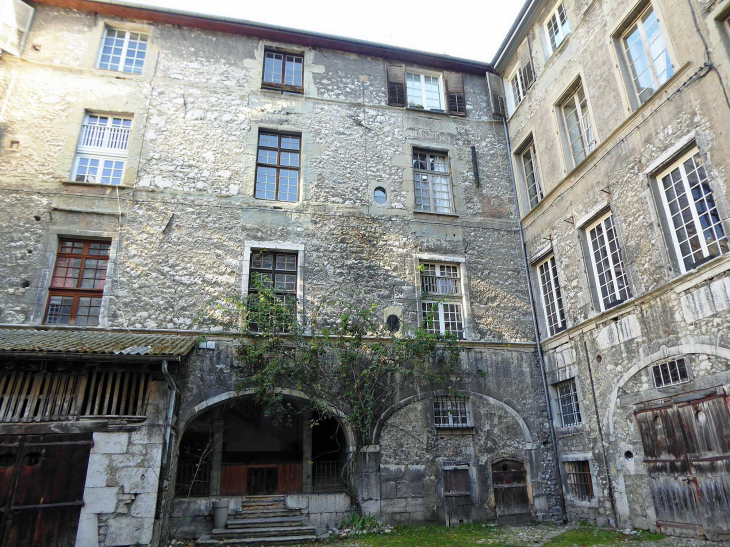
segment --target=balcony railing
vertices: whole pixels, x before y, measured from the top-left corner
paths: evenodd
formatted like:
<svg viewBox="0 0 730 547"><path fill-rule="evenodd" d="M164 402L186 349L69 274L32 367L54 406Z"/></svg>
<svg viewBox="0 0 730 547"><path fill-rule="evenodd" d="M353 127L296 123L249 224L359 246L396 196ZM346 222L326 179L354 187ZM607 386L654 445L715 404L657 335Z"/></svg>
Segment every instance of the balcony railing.
<svg viewBox="0 0 730 547"><path fill-rule="evenodd" d="M131 128L125 127L91 124L87 124L83 126L83 131L80 148L90 148L96 150L105 150L111 152L116 152L123 153L127 151Z"/></svg>
<svg viewBox="0 0 730 547"><path fill-rule="evenodd" d="M457 277L446 277L423 275L421 276L422 290L426 293L436 295L452 296L460 294L460 279Z"/></svg>

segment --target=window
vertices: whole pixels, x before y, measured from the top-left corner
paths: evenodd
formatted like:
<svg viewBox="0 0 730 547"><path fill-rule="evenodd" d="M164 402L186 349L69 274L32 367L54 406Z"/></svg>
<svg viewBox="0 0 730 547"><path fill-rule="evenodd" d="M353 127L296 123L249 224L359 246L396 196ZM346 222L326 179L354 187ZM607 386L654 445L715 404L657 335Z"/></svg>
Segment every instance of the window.
<svg viewBox="0 0 730 547"><path fill-rule="evenodd" d="M265 53L262 88L281 91L285 93L298 94L303 94L303 56L289 53L266 50Z"/></svg>
<svg viewBox="0 0 730 547"><path fill-rule="evenodd" d="M436 397L434 400L434 424L436 428L450 429L467 428L471 427L470 413L467 400L463 398L451 397Z"/></svg>
<svg viewBox="0 0 730 547"><path fill-rule="evenodd" d="M84 119L74 164L72 181L80 182L119 185L122 181L131 131L132 119L129 118L87 114Z"/></svg>
<svg viewBox="0 0 730 547"><path fill-rule="evenodd" d="M424 327L428 332L439 334L453 334L459 338L463 338L464 323L463 318L461 284L459 264L422 263L420 267L421 288L424 298L421 304L422 319Z"/></svg>
<svg viewBox="0 0 730 547"><path fill-rule="evenodd" d="M109 28L105 28L97 66L101 69L119 71L137 74L141 74L145 58L148 40L148 35L137 32L133 32Z"/></svg>
<svg viewBox="0 0 730 547"><path fill-rule="evenodd" d="M298 201L298 184L300 164L300 154L301 140L300 136L262 132L259 136L255 192L255 197L261 199L294 202Z"/></svg>
<svg viewBox="0 0 730 547"><path fill-rule="evenodd" d="M658 18L650 5L633 23L623 35L621 39L622 46L631 75L633 85L639 100L639 104L643 104L652 94L674 74L674 70L669 55L660 27Z"/></svg>
<svg viewBox="0 0 730 547"><path fill-rule="evenodd" d="M571 155L573 162L573 166L577 166L595 149L596 141L592 127L588 105L583 87L580 83L577 88L560 106L561 111Z"/></svg>
<svg viewBox="0 0 730 547"><path fill-rule="evenodd" d="M560 414L562 427L568 427L578 425L582 423L575 380L576 379L573 378L554 384L554 387L557 398Z"/></svg>
<svg viewBox="0 0 730 547"><path fill-rule="evenodd" d="M682 272L692 269L704 261L728 252L728 243L699 151L695 148L657 177L663 207L667 220L671 219L671 236L674 252L677 257Z"/></svg>
<svg viewBox="0 0 730 547"><path fill-rule="evenodd" d="M526 90L524 83L522 70L518 67L513 75L510 79L510 85L512 92L513 103L515 108L519 105L525 96Z"/></svg>
<svg viewBox="0 0 730 547"><path fill-rule="evenodd" d="M592 257L592 267L600 305L602 310L608 309L630 298L631 294L625 272L620 245L617 236L611 213L610 212L586 229Z"/></svg>
<svg viewBox="0 0 730 547"><path fill-rule="evenodd" d="M656 388L661 388L683 383L688 382L689 378L687 367L684 359L679 359L652 366L652 374Z"/></svg>
<svg viewBox="0 0 730 547"><path fill-rule="evenodd" d="M85 325L94 326L98 325L109 256L110 242L66 239L62 239L59 244L56 261L49 291L49 296L44 324L73 325Z"/></svg>
<svg viewBox="0 0 730 547"><path fill-rule="evenodd" d="M538 166L536 149L533 141L521 155L521 160L524 178L528 194L530 209L536 206L539 201L543 199L543 191Z"/></svg>
<svg viewBox="0 0 730 547"><path fill-rule="evenodd" d="M443 111L441 85L441 81L440 76L418 73L406 71L406 83L408 107L429 110Z"/></svg>
<svg viewBox="0 0 730 547"><path fill-rule="evenodd" d="M275 294L285 305L279 310L272 310L272 316L266 318L273 323L275 329L284 332L288 330L292 311L296 309L297 287L297 254L289 252L278 252L252 251L250 261L248 294L253 302L262 287L272 289ZM254 321L249 326L252 331L259 331L259 326Z"/></svg>
<svg viewBox="0 0 730 547"><path fill-rule="evenodd" d="M548 331L551 336L565 329L566 324L561 293L557 273L556 263L554 255L551 256L537 265L542 293L543 305Z"/></svg>
<svg viewBox="0 0 730 547"><path fill-rule="evenodd" d="M570 30L566 12L561 1L557 6L548 19L546 23L546 27L549 43L550 55L559 47L566 37Z"/></svg>
<svg viewBox="0 0 730 547"><path fill-rule="evenodd" d="M20 0L6 0L0 3L0 50L18 56L21 54L26 39L28 34L35 9Z"/></svg>
<svg viewBox="0 0 730 547"><path fill-rule="evenodd" d="M451 190L448 157L443 153L424 151L413 151L413 165L415 210L425 212L452 213Z"/></svg>
<svg viewBox="0 0 730 547"><path fill-rule="evenodd" d="M590 469L590 465L588 461L570 461L564 462L564 466L568 492L574 499L583 500L588 500L593 498L594 494Z"/></svg>

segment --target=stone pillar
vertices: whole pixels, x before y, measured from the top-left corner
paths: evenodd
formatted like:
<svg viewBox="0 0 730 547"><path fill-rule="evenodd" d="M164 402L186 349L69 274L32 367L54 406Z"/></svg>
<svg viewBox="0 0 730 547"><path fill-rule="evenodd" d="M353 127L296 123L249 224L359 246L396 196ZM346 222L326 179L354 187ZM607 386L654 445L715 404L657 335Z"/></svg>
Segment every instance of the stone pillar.
<svg viewBox="0 0 730 547"><path fill-rule="evenodd" d="M213 438L212 443L211 469L210 480L210 496L218 496L221 492L222 455L223 449L224 419L214 419L212 422L212 434Z"/></svg>
<svg viewBox="0 0 730 547"><path fill-rule="evenodd" d="M312 415L312 411L304 411L302 417L302 493L310 493L313 491L312 486L312 466L310 463L312 460L312 426L311 428Z"/></svg>

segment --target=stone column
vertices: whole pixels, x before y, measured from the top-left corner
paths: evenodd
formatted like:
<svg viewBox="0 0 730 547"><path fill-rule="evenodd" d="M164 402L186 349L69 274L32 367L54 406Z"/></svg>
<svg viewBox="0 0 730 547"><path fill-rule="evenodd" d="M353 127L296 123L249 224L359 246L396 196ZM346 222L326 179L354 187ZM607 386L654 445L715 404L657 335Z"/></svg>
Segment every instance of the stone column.
<svg viewBox="0 0 730 547"><path fill-rule="evenodd" d="M302 493L312 493L312 466L310 462L312 459L312 430L311 426L312 416L312 411L304 411L302 417Z"/></svg>
<svg viewBox="0 0 730 547"><path fill-rule="evenodd" d="M212 433L213 437L212 444L211 470L210 477L210 496L218 496L221 492L222 455L223 449L224 419L214 419L212 422Z"/></svg>

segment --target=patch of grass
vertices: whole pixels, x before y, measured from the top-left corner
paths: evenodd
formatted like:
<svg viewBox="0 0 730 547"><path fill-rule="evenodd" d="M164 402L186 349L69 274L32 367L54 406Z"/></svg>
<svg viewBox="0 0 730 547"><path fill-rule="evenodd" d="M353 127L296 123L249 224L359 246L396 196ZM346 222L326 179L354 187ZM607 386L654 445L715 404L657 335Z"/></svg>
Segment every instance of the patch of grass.
<svg viewBox="0 0 730 547"><path fill-rule="evenodd" d="M517 547L508 541L507 528L502 527L468 523L453 527L430 525L424 527L408 526L397 526L391 533L365 536L360 538L347 538L333 541L334 544L350 547L439 547L473 545L488 545L492 547Z"/></svg>
<svg viewBox="0 0 730 547"><path fill-rule="evenodd" d="M588 525L582 525L582 526L568 530L546 542L544 547L587 547L595 545L615 545L627 542L648 541L656 541L664 538L664 535L644 531L640 531L635 534L625 534L620 531L609 530Z"/></svg>

